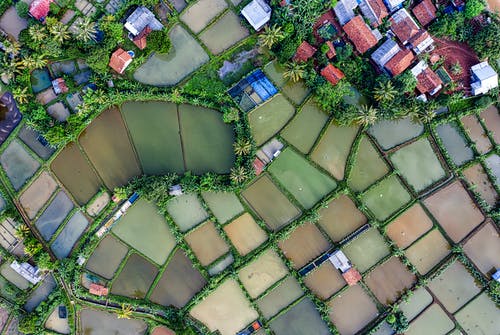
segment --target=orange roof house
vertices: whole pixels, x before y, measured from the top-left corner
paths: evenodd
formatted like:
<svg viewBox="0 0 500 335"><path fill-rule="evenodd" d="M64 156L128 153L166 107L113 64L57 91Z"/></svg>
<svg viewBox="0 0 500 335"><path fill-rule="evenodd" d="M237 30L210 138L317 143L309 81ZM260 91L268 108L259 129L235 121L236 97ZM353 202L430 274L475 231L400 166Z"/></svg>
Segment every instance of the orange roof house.
<svg viewBox="0 0 500 335"><path fill-rule="evenodd" d="M321 75L329 82L333 85L336 85L341 79L345 77L344 73L340 70L331 64L327 64L329 65L327 66L321 70Z"/></svg>
<svg viewBox="0 0 500 335"><path fill-rule="evenodd" d="M426 26L436 18L436 12L437 10L431 0L424 0L414 7L412 11L414 15L422 26Z"/></svg>
<svg viewBox="0 0 500 335"><path fill-rule="evenodd" d="M431 95L435 95L442 87L443 83L438 75L428 67L428 66L424 61L420 61L417 65L412 68L411 71L414 76L417 80L417 89L422 95L427 93Z"/></svg>
<svg viewBox="0 0 500 335"><path fill-rule="evenodd" d="M253 163L253 168L254 166L255 173L257 176L261 174L263 172L264 168L266 165L264 162L257 157L256 157Z"/></svg>
<svg viewBox="0 0 500 335"><path fill-rule="evenodd" d="M113 53L110 59L109 66L114 69L114 70L120 74L124 74L123 73L128 66L132 61L132 56L124 50L121 47L114 52Z"/></svg>
<svg viewBox="0 0 500 335"><path fill-rule="evenodd" d="M132 39L132 42L141 50L145 49L147 45L147 36L151 33L152 29L148 26L146 26L139 34Z"/></svg>
<svg viewBox="0 0 500 335"><path fill-rule="evenodd" d="M34 18L39 21L44 22L46 17L48 14L50 10L50 4L54 1L52 0L35 0L30 4L29 9L29 14Z"/></svg>
<svg viewBox="0 0 500 335"><path fill-rule="evenodd" d="M333 41L328 41L325 43L328 47L328 51L326 53L327 58L330 59L334 58L336 55L336 51L334 46L332 42Z"/></svg>
<svg viewBox="0 0 500 335"><path fill-rule="evenodd" d="M415 58L414 53L409 49L405 49L400 51L385 64L385 68L389 71L392 76L396 76L400 74L404 71L411 65Z"/></svg>
<svg viewBox="0 0 500 335"><path fill-rule="evenodd" d="M301 62L305 62L313 56L317 50L316 48L311 45L306 41L303 41L299 46L293 58L294 61Z"/></svg>
<svg viewBox="0 0 500 335"><path fill-rule="evenodd" d="M377 39L360 15L358 15L352 19L346 24L343 27L344 31L345 31L349 38L353 43L356 49L359 53L363 54L378 43Z"/></svg>
<svg viewBox="0 0 500 335"><path fill-rule="evenodd" d="M399 10L391 16L390 21L391 25L390 27L394 34L395 34L402 44L405 44L414 36L421 30L416 23L406 10L404 8Z"/></svg>
<svg viewBox="0 0 500 335"><path fill-rule="evenodd" d="M381 24L383 19L389 15L387 8L384 4L382 0L363 0L359 3L359 7L364 16L365 16L373 27L377 27Z"/></svg>
<svg viewBox="0 0 500 335"><path fill-rule="evenodd" d="M99 296L107 296L109 292L109 289L101 285L100 285L93 283L91 283L89 289L89 293L92 294Z"/></svg>
<svg viewBox="0 0 500 335"><path fill-rule="evenodd" d="M353 267L350 268L350 269L343 273L342 274L343 277L346 282L349 286L352 286L356 284L360 281L362 277L361 276L359 272Z"/></svg>

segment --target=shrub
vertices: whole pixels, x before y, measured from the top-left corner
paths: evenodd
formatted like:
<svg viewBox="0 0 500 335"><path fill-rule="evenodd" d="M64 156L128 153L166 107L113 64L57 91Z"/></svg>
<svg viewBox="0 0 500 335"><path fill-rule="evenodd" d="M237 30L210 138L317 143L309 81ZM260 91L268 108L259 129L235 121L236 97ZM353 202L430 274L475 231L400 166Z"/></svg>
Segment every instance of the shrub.
<svg viewBox="0 0 500 335"><path fill-rule="evenodd" d="M471 19L477 16L483 11L485 7L484 3L480 0L469 0L466 2L465 9L465 16L467 19Z"/></svg>
<svg viewBox="0 0 500 335"><path fill-rule="evenodd" d="M147 49L151 51L152 52L156 52L164 54L169 52L171 46L171 42L169 38L168 33L165 29L160 31L153 31L148 35L147 40Z"/></svg>
<svg viewBox="0 0 500 335"><path fill-rule="evenodd" d="M22 1L19 1L15 6L17 13L20 17L24 18L28 18L29 9L29 5L26 3Z"/></svg>

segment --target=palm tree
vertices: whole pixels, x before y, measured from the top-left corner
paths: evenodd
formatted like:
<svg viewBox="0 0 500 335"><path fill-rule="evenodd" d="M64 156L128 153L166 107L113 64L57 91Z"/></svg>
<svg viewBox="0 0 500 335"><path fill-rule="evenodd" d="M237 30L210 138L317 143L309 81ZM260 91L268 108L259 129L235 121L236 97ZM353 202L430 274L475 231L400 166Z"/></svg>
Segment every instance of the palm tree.
<svg viewBox="0 0 500 335"><path fill-rule="evenodd" d="M451 65L450 69L453 75L459 75L461 74L463 70L461 65L458 61Z"/></svg>
<svg viewBox="0 0 500 335"><path fill-rule="evenodd" d="M77 30L76 35L76 39L85 42L87 42L95 39L97 31L95 27L95 23L91 21L88 17L83 18L85 19L79 21L76 26Z"/></svg>
<svg viewBox="0 0 500 335"><path fill-rule="evenodd" d="M15 87L17 88L14 88L12 94L13 92L14 99L20 104L25 104L29 102L29 98L31 97L31 94L28 93L28 87L22 87L24 88L19 87Z"/></svg>
<svg viewBox="0 0 500 335"><path fill-rule="evenodd" d="M365 105L361 105L358 111L357 115L354 119L354 123L359 125L366 126L374 124L377 120L378 118L377 114L378 110L372 106Z"/></svg>
<svg viewBox="0 0 500 335"><path fill-rule="evenodd" d="M4 46L4 50L6 54L12 54L14 57L18 55L20 50L20 44L16 41L11 41L7 40L3 42Z"/></svg>
<svg viewBox="0 0 500 335"><path fill-rule="evenodd" d="M23 67L21 68L26 68L30 70L39 69L47 65L47 60L43 58L45 56L38 54L33 54L31 55L27 55L18 63Z"/></svg>
<svg viewBox="0 0 500 335"><path fill-rule="evenodd" d="M252 147L250 142L249 140L239 139L238 141L233 144L235 154L239 156L241 156L246 155L250 153Z"/></svg>
<svg viewBox="0 0 500 335"><path fill-rule="evenodd" d="M285 72L284 70L283 76L285 79L289 79L293 81L293 82L297 82L303 78L304 78L305 74L305 68L306 64L302 64L295 62L289 62L285 64Z"/></svg>
<svg viewBox="0 0 500 335"><path fill-rule="evenodd" d="M122 303L120 312L119 310L116 316L120 319L130 319L130 318L132 314L132 306L128 304Z"/></svg>
<svg viewBox="0 0 500 335"><path fill-rule="evenodd" d="M62 23L58 21L49 26L49 32L52 36L55 41L61 44L66 40L70 39L70 33L69 35L68 27Z"/></svg>
<svg viewBox="0 0 500 335"><path fill-rule="evenodd" d="M41 27L38 25L34 25L30 27L28 31L29 35L34 42L40 42L44 41L47 37L47 31L45 27Z"/></svg>
<svg viewBox="0 0 500 335"><path fill-rule="evenodd" d="M433 109L427 108L423 108L422 111L421 109L417 115L416 114L414 120L418 123L429 123L433 120L436 115Z"/></svg>
<svg viewBox="0 0 500 335"><path fill-rule="evenodd" d="M271 26L273 27L266 26L264 32L259 35L259 40L262 45L266 47L270 48L276 44L277 43L284 39L285 36L280 27L276 25Z"/></svg>
<svg viewBox="0 0 500 335"><path fill-rule="evenodd" d="M30 230L27 225L23 224L20 224L16 229L15 234L19 239L23 239L30 234Z"/></svg>
<svg viewBox="0 0 500 335"><path fill-rule="evenodd" d="M377 102L382 103L392 101L396 96L398 92L393 86L391 81L388 81L384 83L380 81L378 85L373 91L374 98Z"/></svg>
<svg viewBox="0 0 500 335"><path fill-rule="evenodd" d="M230 176L230 180L235 184L239 184L243 182L248 178L248 174L246 170L243 166L238 166L240 167L234 167L231 169Z"/></svg>

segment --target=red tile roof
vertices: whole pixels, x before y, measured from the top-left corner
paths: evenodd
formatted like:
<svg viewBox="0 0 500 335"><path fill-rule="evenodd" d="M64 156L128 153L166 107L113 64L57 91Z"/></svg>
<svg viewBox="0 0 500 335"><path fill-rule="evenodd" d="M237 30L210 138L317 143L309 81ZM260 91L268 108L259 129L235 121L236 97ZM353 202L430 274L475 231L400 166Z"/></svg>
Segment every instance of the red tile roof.
<svg viewBox="0 0 500 335"><path fill-rule="evenodd" d="M391 25L390 27L391 29L401 42L405 45L408 40L419 32L419 28L413 20L409 15L405 16L399 16L402 18L400 21L396 22L392 16L390 19ZM400 10L396 14L400 13Z"/></svg>
<svg viewBox="0 0 500 335"><path fill-rule="evenodd" d="M35 0L30 4L29 8L29 12L31 16L38 20L42 20L43 21L44 19L48 14L50 10L50 4L54 1L52 0Z"/></svg>
<svg viewBox="0 0 500 335"><path fill-rule="evenodd" d="M417 78L417 90L421 93L423 94L432 92L434 90L443 84L443 83L437 74L428 67L427 68L417 75L416 80Z"/></svg>
<svg viewBox="0 0 500 335"><path fill-rule="evenodd" d="M361 280L362 277L361 276L359 272L353 267L352 267L344 273L342 275L344 279L350 287L356 284L357 284L357 282Z"/></svg>
<svg viewBox="0 0 500 335"><path fill-rule="evenodd" d="M333 85L336 85L341 79L345 77L344 73L340 70L331 64L329 64L329 65L322 69L321 71L321 75L328 81Z"/></svg>
<svg viewBox="0 0 500 335"><path fill-rule="evenodd" d="M378 23L374 26L376 26L380 25L382 23L382 19L388 16L389 14L385 5L382 0L367 0L368 3L374 12L374 14L377 18Z"/></svg>
<svg viewBox="0 0 500 335"><path fill-rule="evenodd" d="M330 59L334 58L336 55L336 51L334 46L332 42L331 41L327 41L326 44L327 45L329 49L326 54L327 58Z"/></svg>
<svg viewBox="0 0 500 335"><path fill-rule="evenodd" d="M362 54L364 53L377 44L377 39L373 34L360 15L358 15L352 19L346 24L342 27L351 41L352 41L358 52Z"/></svg>
<svg viewBox="0 0 500 335"><path fill-rule="evenodd" d="M146 26L137 36L132 39L133 43L141 50L145 49L147 45L147 36L151 33L152 29L148 26Z"/></svg>
<svg viewBox="0 0 500 335"><path fill-rule="evenodd" d="M306 41L303 41L297 49L297 50L293 58L296 61L300 62L304 62L311 58L317 50L316 48L311 45Z"/></svg>
<svg viewBox="0 0 500 335"><path fill-rule="evenodd" d="M114 70L120 74L122 74L126 68L130 63L132 61L132 57L124 50L120 48L113 52L113 53L110 59L109 66L114 69Z"/></svg>
<svg viewBox="0 0 500 335"><path fill-rule="evenodd" d="M426 30L422 29L420 31L409 39L409 43L410 43L412 47L416 48L418 46L428 38L430 37L430 35Z"/></svg>
<svg viewBox="0 0 500 335"><path fill-rule="evenodd" d="M413 52L409 49L405 49L400 51L385 64L385 68L390 72L392 76L396 76L400 74L404 71L411 65L415 58Z"/></svg>
<svg viewBox="0 0 500 335"><path fill-rule="evenodd" d="M424 0L414 7L412 11L414 15L422 26L426 26L427 25L433 20L436 18L436 8L432 2L431 0Z"/></svg>
<svg viewBox="0 0 500 335"><path fill-rule="evenodd" d="M108 295L109 291L108 288L104 287L104 286L93 283L91 283L89 289L89 293L92 294L99 296L104 296Z"/></svg>
<svg viewBox="0 0 500 335"><path fill-rule="evenodd" d="M266 164L260 160L260 159L256 157L253 163L253 165L255 172L257 176L261 174L262 173L264 168Z"/></svg>

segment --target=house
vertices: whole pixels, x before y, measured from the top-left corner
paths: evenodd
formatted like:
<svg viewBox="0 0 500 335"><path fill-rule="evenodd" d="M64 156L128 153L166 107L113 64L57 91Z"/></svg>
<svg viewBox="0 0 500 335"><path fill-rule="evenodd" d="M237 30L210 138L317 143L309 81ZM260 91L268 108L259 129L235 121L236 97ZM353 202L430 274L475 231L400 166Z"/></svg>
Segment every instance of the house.
<svg viewBox="0 0 500 335"><path fill-rule="evenodd" d="M340 250L337 250L330 255L329 260L335 268L339 270L343 273L347 272L352 266L349 260L345 254Z"/></svg>
<svg viewBox="0 0 500 335"><path fill-rule="evenodd" d="M426 26L433 21L436 17L436 12L437 10L435 6L432 1L433 0L423 0L412 9L412 12L422 26Z"/></svg>
<svg viewBox="0 0 500 335"><path fill-rule="evenodd" d="M342 272L342 276L346 282L349 286L352 286L356 284L362 279L361 275L358 271L358 270L352 267L350 269L343 273Z"/></svg>
<svg viewBox="0 0 500 335"><path fill-rule="evenodd" d="M20 264L16 261L13 261L10 265L11 268L17 273L25 279L34 285L41 281L42 279L42 275L39 270L38 267L30 265L30 264L25 262Z"/></svg>
<svg viewBox="0 0 500 335"><path fill-rule="evenodd" d="M336 56L336 51L334 46L332 42L333 41L329 41L325 42L325 44L326 46L327 44L328 50L326 53L327 58L331 60L332 59Z"/></svg>
<svg viewBox="0 0 500 335"><path fill-rule="evenodd" d="M63 78L58 78L52 81L52 86L54 90L55 93L58 94L67 93L69 90Z"/></svg>
<svg viewBox="0 0 500 335"><path fill-rule="evenodd" d="M132 42L141 50L143 50L146 48L147 44L147 36L151 33L152 29L148 26L147 26L136 36L132 38Z"/></svg>
<svg viewBox="0 0 500 335"><path fill-rule="evenodd" d="M142 33L145 28L148 27L152 30L162 30L163 26L160 21L156 19L155 15L147 8L144 6L139 6L126 20L124 27L128 30L131 35L135 37Z"/></svg>
<svg viewBox="0 0 500 335"><path fill-rule="evenodd" d="M387 39L383 44L372 53L371 58L380 68L383 68L388 61L398 53L401 49L397 43L392 39Z"/></svg>
<svg viewBox="0 0 500 335"><path fill-rule="evenodd" d="M334 11L337 17L340 24L344 25L355 17L354 9L358 8L358 4L357 0L339 0L335 6Z"/></svg>
<svg viewBox="0 0 500 335"><path fill-rule="evenodd" d="M50 10L50 4L55 0L35 0L30 4L29 9L29 14L34 18L39 21L44 22Z"/></svg>
<svg viewBox="0 0 500 335"><path fill-rule="evenodd" d="M422 29L412 37L408 40L409 45L417 55L418 55L427 50L429 50L433 48L434 41L430 34L429 34L426 30Z"/></svg>
<svg viewBox="0 0 500 335"><path fill-rule="evenodd" d="M412 51L408 49L405 49L400 51L385 64L385 69L393 76L397 76L403 72L412 64L415 59L415 57Z"/></svg>
<svg viewBox="0 0 500 335"><path fill-rule="evenodd" d="M429 68L427 64L423 61L420 61L416 66L411 69L412 73L417 80L417 90L422 94L428 94L432 96L439 92L442 87L443 83L437 74Z"/></svg>
<svg viewBox="0 0 500 335"><path fill-rule="evenodd" d="M272 11L270 6L263 0L253 0L247 5L242 9L241 13L254 29L258 31L270 20Z"/></svg>
<svg viewBox="0 0 500 335"><path fill-rule="evenodd" d="M382 23L382 19L383 19L389 15L387 9L382 0L363 0L359 3L359 7L364 17L369 20L370 24L374 27L378 27Z"/></svg>
<svg viewBox="0 0 500 335"><path fill-rule="evenodd" d="M392 31L402 44L406 45L412 37L416 35L420 31L419 27L414 20L405 9L400 9L390 17L390 27Z"/></svg>
<svg viewBox="0 0 500 335"><path fill-rule="evenodd" d="M294 54L293 60L297 62L305 62L313 56L317 50L316 48L311 45L306 41L303 41L299 46L296 51L295 56Z"/></svg>
<svg viewBox="0 0 500 335"><path fill-rule="evenodd" d="M333 85L336 85L341 79L345 77L344 73L340 70L331 64L329 64L321 70L321 75L329 82Z"/></svg>
<svg viewBox="0 0 500 335"><path fill-rule="evenodd" d="M371 48L377 44L378 40L377 38L370 29L364 21L362 17L359 14L342 27L349 38L353 43L356 49L359 53L363 54Z"/></svg>
<svg viewBox="0 0 500 335"><path fill-rule="evenodd" d="M98 296L107 296L109 292L109 289L103 286L98 284L92 283L89 287L89 293Z"/></svg>
<svg viewBox="0 0 500 335"><path fill-rule="evenodd" d="M266 165L262 160L257 157L256 157L253 163L253 166L256 176L260 175L263 171Z"/></svg>
<svg viewBox="0 0 500 335"><path fill-rule="evenodd" d="M127 52L121 48L120 48L113 52L113 53L110 59L109 66L117 72L117 73L122 74L128 66L132 61L132 56Z"/></svg>
<svg viewBox="0 0 500 335"><path fill-rule="evenodd" d="M404 0L384 0L385 3L390 12L393 12L403 7L403 4Z"/></svg>
<svg viewBox="0 0 500 335"><path fill-rule="evenodd" d="M475 65L471 67L472 81L471 86L473 96L474 95L484 94L497 87L498 87L498 75L492 67L486 61Z"/></svg>

